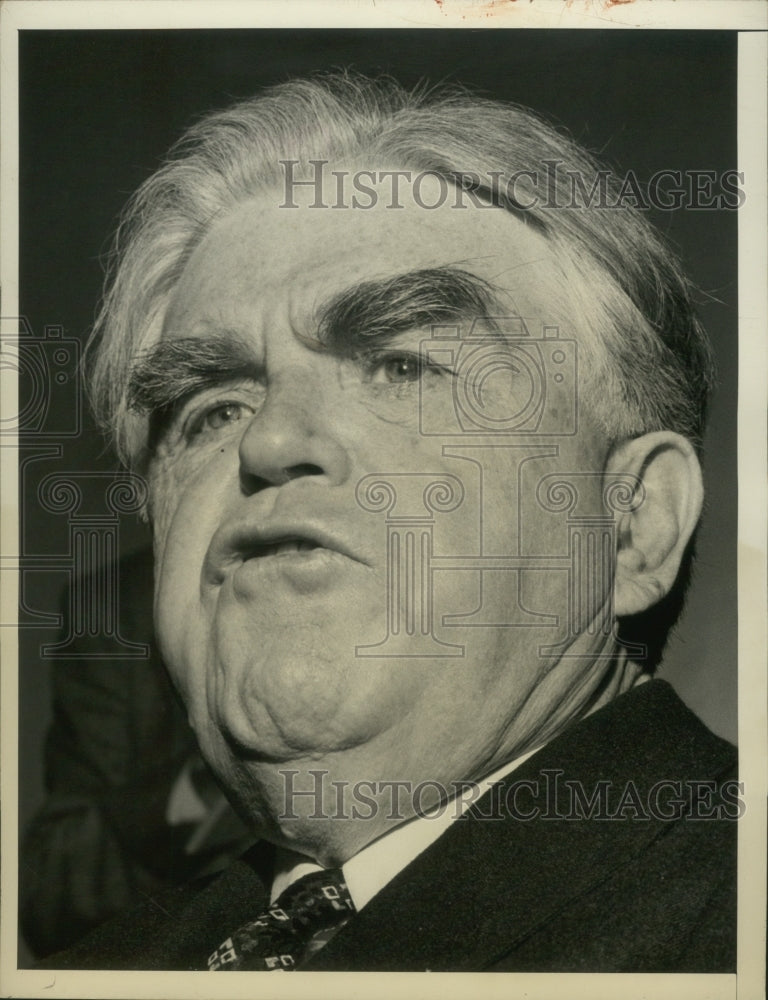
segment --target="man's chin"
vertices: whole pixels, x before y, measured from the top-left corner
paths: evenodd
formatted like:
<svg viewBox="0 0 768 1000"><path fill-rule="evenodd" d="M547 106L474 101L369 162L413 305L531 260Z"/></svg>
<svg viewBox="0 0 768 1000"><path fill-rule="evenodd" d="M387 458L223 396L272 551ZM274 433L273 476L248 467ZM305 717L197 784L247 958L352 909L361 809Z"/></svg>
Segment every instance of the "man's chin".
<svg viewBox="0 0 768 1000"><path fill-rule="evenodd" d="M373 737L377 728L373 720L350 719L348 727L343 725L343 713L338 705L328 705L322 711L318 705L313 713L308 709L302 717L261 704L251 712L241 703L220 708L215 714L219 730L230 752L236 759L269 766L299 761L318 761L365 743Z"/></svg>
<svg viewBox="0 0 768 1000"><path fill-rule="evenodd" d="M322 572L310 572L292 581L287 572L271 581L266 581L263 574L258 574L258 587L246 593L229 581L208 596L200 610L203 620L211 622L211 637L214 655L231 660L256 656L269 662L302 661L308 670L315 668L336 672L345 663L361 664L358 649L379 644L386 634L386 598L378 589L353 585L349 579L326 587L327 578ZM299 590L298 581L306 585L304 590Z"/></svg>

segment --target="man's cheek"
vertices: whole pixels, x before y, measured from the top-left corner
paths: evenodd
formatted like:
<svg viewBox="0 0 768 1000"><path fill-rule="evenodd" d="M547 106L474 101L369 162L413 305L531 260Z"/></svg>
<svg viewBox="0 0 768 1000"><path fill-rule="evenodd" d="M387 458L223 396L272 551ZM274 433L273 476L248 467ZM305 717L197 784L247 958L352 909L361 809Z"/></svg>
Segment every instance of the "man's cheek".
<svg viewBox="0 0 768 1000"><path fill-rule="evenodd" d="M182 532L188 540L198 519L180 509L181 505L194 502L199 514L203 512L205 496L196 494L195 487L204 476L207 464L204 456L157 459L149 469L150 512L155 546L155 561L161 560L167 545L173 542L172 531Z"/></svg>
<svg viewBox="0 0 768 1000"><path fill-rule="evenodd" d="M168 468L151 470L149 479L150 499L149 511L153 534L156 568L160 568L166 548L170 526L179 503L181 490L179 484Z"/></svg>

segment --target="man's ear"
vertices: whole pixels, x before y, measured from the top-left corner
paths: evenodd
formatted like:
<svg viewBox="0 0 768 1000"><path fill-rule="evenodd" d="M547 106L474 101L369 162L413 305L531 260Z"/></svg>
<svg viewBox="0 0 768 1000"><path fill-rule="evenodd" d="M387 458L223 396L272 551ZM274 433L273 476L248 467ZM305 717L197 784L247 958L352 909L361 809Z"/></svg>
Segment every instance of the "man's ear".
<svg viewBox="0 0 768 1000"><path fill-rule="evenodd" d="M700 517L703 500L703 485L700 465L692 444L685 438L674 432L661 431L648 434L622 443L611 452L606 467L606 481L610 482L613 475L628 474L641 484L637 487L638 504L632 511L619 516L617 533L618 545L614 590L614 612L617 616L636 615L655 604L669 592L678 574L683 554Z"/></svg>

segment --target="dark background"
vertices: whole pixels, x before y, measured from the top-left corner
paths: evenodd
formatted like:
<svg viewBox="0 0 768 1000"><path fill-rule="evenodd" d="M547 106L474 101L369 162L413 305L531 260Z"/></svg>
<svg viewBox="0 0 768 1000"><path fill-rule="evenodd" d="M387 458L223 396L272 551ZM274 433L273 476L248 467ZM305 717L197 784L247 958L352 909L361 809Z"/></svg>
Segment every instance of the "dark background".
<svg viewBox="0 0 768 1000"><path fill-rule="evenodd" d="M422 79L460 81L493 96L526 104L568 130L621 174L632 168L642 181L660 169L724 171L736 167L736 34L725 32L474 30L257 30L20 32L20 307L37 339L52 325L61 326L65 337L83 338L93 320L102 280L100 257L107 248L121 206L191 119L291 76L346 66L368 73L390 72L408 86ZM715 346L721 375L706 443L707 509L689 607L669 646L662 673L717 733L736 739L736 525L737 213L691 210L650 213L653 220L680 251L686 269L702 292L700 311ZM56 615L67 579L66 570L43 566L24 575L20 673L20 821L23 826L42 798L42 742L50 714L49 663L40 646L56 639L55 617L41 628L41 614ZM76 381L69 380L67 391L52 391L50 417L27 457L22 483L22 552L31 557L66 555L69 543L67 518L41 509L36 489L50 472L110 471L116 464L86 416L79 434L66 438L55 435L71 418ZM148 541L146 528L130 515L120 521L120 548L128 552Z"/></svg>

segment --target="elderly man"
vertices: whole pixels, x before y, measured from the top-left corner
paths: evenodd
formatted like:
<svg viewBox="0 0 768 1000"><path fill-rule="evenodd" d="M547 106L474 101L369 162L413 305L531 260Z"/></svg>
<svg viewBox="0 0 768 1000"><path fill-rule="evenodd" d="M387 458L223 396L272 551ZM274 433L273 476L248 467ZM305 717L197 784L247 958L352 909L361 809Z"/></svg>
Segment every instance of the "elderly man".
<svg viewBox="0 0 768 1000"><path fill-rule="evenodd" d="M586 153L526 111L453 92L408 94L393 84L340 76L286 84L199 122L130 204L95 340L92 398L124 461L147 476L156 556L156 626L163 655L204 756L260 843L215 880L171 892L48 963L78 968L255 970L731 971L734 965L735 753L700 724L653 673L688 567L703 496L697 452L712 369L681 271L622 190Z"/></svg>

